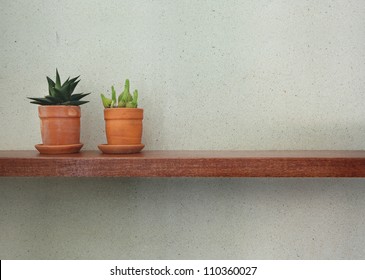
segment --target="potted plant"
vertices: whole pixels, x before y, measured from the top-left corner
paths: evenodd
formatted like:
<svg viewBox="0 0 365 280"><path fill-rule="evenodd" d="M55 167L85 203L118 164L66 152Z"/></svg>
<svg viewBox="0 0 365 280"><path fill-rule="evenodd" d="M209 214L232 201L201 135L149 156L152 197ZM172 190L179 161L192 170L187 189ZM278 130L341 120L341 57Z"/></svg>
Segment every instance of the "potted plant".
<svg viewBox="0 0 365 280"><path fill-rule="evenodd" d="M74 153L79 151L83 145L80 141L80 121L81 111L79 106L88 102L89 101L81 101L82 98L90 94L91 93L82 93L72 94L80 80L78 80L79 76L71 79L69 78L62 84L57 68L56 71L56 78L55 82L47 76L49 94L43 98L39 98L27 97L32 100L31 103L39 105L38 110L41 126L41 131L42 143L35 146L38 151L43 154L57 154Z"/></svg>
<svg viewBox="0 0 365 280"><path fill-rule="evenodd" d="M135 153L141 151L145 146L141 143L142 131L143 109L138 108L138 91L134 89L133 97L130 92L130 84L128 78L125 82L124 91L117 97L114 87L112 85L112 95L111 99L102 94L101 97L104 108L105 129L106 131L107 144L101 145L98 146L101 151L105 153Z"/></svg>

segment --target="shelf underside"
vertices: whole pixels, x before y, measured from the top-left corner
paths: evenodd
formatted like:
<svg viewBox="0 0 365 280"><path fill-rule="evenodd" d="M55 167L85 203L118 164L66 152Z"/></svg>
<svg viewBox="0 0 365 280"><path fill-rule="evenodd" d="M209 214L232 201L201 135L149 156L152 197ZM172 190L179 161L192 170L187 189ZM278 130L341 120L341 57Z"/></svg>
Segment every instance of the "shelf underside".
<svg viewBox="0 0 365 280"><path fill-rule="evenodd" d="M85 151L76 154L62 155L41 155L35 151L0 151L0 176L17 177L47 177L51 176L72 177L365 177L365 151L339 151L334 151L144 151L138 154L122 155L108 155L95 151Z"/></svg>

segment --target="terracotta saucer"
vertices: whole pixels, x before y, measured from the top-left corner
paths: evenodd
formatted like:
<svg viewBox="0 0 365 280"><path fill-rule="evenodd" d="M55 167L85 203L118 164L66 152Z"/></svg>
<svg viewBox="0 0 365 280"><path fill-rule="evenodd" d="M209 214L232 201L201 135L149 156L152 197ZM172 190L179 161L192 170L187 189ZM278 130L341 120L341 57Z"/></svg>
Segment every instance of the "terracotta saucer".
<svg viewBox="0 0 365 280"><path fill-rule="evenodd" d="M98 147L103 153L110 154L126 154L137 153L141 151L144 147L145 146L144 144L132 145L116 145L100 144L102 145L98 145Z"/></svg>
<svg viewBox="0 0 365 280"><path fill-rule="evenodd" d="M81 142L80 144L60 145L49 145L39 144L35 145L35 148L42 154L66 154L75 153L79 152L83 145Z"/></svg>

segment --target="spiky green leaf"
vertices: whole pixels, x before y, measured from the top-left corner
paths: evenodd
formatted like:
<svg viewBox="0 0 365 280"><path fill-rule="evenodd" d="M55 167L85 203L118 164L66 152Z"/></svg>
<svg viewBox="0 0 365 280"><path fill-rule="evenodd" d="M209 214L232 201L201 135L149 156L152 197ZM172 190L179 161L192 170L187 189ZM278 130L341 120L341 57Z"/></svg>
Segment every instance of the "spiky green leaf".
<svg viewBox="0 0 365 280"><path fill-rule="evenodd" d="M132 100L132 97L130 93L130 84L129 79L126 79L123 93L121 98L121 102L122 101L126 103Z"/></svg>
<svg viewBox="0 0 365 280"><path fill-rule="evenodd" d="M71 101L72 105L76 105L77 106L88 103L90 101Z"/></svg>
<svg viewBox="0 0 365 280"><path fill-rule="evenodd" d="M55 86L55 82L50 78L48 76L46 77L48 82L49 87L54 87Z"/></svg>
<svg viewBox="0 0 365 280"><path fill-rule="evenodd" d="M70 99L70 101L77 101L90 94L91 93L84 93L86 94L82 93L77 93L79 94L73 94Z"/></svg>
<svg viewBox="0 0 365 280"><path fill-rule="evenodd" d="M75 88L79 82L81 80L78 80L78 81L70 83L69 96L71 97L72 94Z"/></svg>
<svg viewBox="0 0 365 280"><path fill-rule="evenodd" d="M34 98L28 97L28 99L38 102L41 102L43 104L52 105L53 103L49 100L45 98Z"/></svg>
<svg viewBox="0 0 365 280"><path fill-rule="evenodd" d="M48 104L43 103L35 101L31 101L30 103L34 104L47 106Z"/></svg>
<svg viewBox="0 0 365 280"><path fill-rule="evenodd" d="M118 108L122 108L126 107L126 103L122 101L121 100L118 104Z"/></svg>
<svg viewBox="0 0 365 280"><path fill-rule="evenodd" d="M130 90L130 83L129 79L126 79L124 89L125 92L129 92Z"/></svg>
<svg viewBox="0 0 365 280"><path fill-rule="evenodd" d="M61 104L62 105L77 106L90 102L88 101L67 101Z"/></svg>
<svg viewBox="0 0 365 280"><path fill-rule="evenodd" d="M62 85L61 87L65 87L63 86L67 85L68 82L69 84L70 76Z"/></svg>
<svg viewBox="0 0 365 280"><path fill-rule="evenodd" d="M52 103L52 105L56 105L62 103L62 100L61 100L56 97L48 95L49 96L46 96L44 97Z"/></svg>
<svg viewBox="0 0 365 280"><path fill-rule="evenodd" d="M56 70L56 79L55 88L60 89L61 87L61 82L60 78L57 67Z"/></svg>
<svg viewBox="0 0 365 280"><path fill-rule="evenodd" d="M137 104L136 104L131 101L126 103L126 108L137 108Z"/></svg>
<svg viewBox="0 0 365 280"><path fill-rule="evenodd" d="M49 94L52 96L54 96L54 89L55 85L54 81L47 76L48 87L49 89Z"/></svg>
<svg viewBox="0 0 365 280"><path fill-rule="evenodd" d="M138 90L135 90L133 93L133 98L132 102L136 104L138 103Z"/></svg>
<svg viewBox="0 0 365 280"><path fill-rule="evenodd" d="M118 105L121 101L122 103L123 92L118 96Z"/></svg>
<svg viewBox="0 0 365 280"><path fill-rule="evenodd" d="M55 97L62 101L63 102L69 101L68 94L68 92L67 88L62 88L60 89L54 88L55 93Z"/></svg>
<svg viewBox="0 0 365 280"><path fill-rule="evenodd" d="M76 82L76 80L81 76L77 76L77 77L70 79L70 83L72 83Z"/></svg>
<svg viewBox="0 0 365 280"><path fill-rule="evenodd" d="M112 95L112 101L114 105L117 104L116 92L114 88L114 86L111 87Z"/></svg>
<svg viewBox="0 0 365 280"><path fill-rule="evenodd" d="M111 104L112 104L112 100L104 96L104 94L101 94L101 97L104 108L110 108Z"/></svg>

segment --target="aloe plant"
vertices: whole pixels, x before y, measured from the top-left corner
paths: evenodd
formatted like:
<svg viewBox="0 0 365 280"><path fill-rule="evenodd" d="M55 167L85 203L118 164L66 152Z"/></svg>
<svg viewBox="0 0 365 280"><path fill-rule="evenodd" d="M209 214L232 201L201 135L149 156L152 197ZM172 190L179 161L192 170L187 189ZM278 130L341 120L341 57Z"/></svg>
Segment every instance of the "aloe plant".
<svg viewBox="0 0 365 280"><path fill-rule="evenodd" d="M117 97L116 92L114 86L111 87L112 96L111 98L107 98L104 94L101 94L102 103L105 108L137 108L138 106L138 90L134 90L133 95L134 96L131 95L130 90L130 83L128 79L127 78L125 82L124 91Z"/></svg>
<svg viewBox="0 0 365 280"><path fill-rule="evenodd" d="M84 104L90 101L81 101L82 98L90 94L91 93L82 93L72 94L80 80L77 79L81 76L70 79L70 76L62 85L61 82L60 76L56 68L56 78L55 82L47 76L49 94L43 98L39 98L27 97L33 101L29 102L33 104L44 105L71 105L76 106Z"/></svg>

